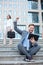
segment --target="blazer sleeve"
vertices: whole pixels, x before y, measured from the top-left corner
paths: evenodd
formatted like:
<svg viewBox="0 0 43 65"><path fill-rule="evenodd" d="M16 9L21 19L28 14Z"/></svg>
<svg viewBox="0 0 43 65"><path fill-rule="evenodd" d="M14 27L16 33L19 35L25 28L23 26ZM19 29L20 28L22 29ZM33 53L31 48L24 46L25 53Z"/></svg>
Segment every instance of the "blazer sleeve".
<svg viewBox="0 0 43 65"><path fill-rule="evenodd" d="M22 35L22 33L23 31L18 28L17 27L17 21L14 21L14 27L15 31L21 35Z"/></svg>

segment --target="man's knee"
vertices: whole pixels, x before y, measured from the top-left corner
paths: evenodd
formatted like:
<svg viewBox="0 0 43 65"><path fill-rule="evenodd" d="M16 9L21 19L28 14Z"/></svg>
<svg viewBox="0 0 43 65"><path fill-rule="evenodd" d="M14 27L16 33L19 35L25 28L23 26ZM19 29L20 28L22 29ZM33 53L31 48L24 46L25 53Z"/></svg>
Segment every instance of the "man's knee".
<svg viewBox="0 0 43 65"><path fill-rule="evenodd" d="M41 46L39 45L37 47L40 51Z"/></svg>
<svg viewBox="0 0 43 65"><path fill-rule="evenodd" d="M22 48L22 44L18 44L18 49L21 49Z"/></svg>
<svg viewBox="0 0 43 65"><path fill-rule="evenodd" d="M34 51L38 52L40 50L41 46L39 45L37 45L36 48L36 50Z"/></svg>
<svg viewBox="0 0 43 65"><path fill-rule="evenodd" d="M36 55L36 53L40 50L41 46L39 44L36 48L34 55Z"/></svg>
<svg viewBox="0 0 43 65"><path fill-rule="evenodd" d="M40 50L41 46L39 45L35 46L34 46L29 53L32 55L34 55Z"/></svg>
<svg viewBox="0 0 43 65"><path fill-rule="evenodd" d="M39 45L37 43L34 47L38 50L42 47Z"/></svg>

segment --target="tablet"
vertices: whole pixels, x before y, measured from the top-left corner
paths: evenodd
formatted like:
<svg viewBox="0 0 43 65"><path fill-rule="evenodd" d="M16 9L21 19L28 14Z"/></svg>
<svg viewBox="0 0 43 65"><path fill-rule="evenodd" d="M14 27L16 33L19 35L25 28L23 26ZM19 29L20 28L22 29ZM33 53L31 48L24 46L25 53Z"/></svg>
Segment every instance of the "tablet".
<svg viewBox="0 0 43 65"><path fill-rule="evenodd" d="M34 37L35 41L38 41L39 35L35 34L31 34L31 32L28 37L28 39L32 39L30 38Z"/></svg>

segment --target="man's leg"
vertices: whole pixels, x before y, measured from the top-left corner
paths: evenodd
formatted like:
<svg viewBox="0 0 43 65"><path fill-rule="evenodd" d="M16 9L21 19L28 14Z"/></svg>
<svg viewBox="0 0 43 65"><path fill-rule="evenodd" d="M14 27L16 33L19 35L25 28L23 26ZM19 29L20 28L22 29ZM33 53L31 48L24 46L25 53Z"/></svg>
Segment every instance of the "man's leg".
<svg viewBox="0 0 43 65"><path fill-rule="evenodd" d="M29 53L31 56L36 54L40 49L41 47L38 45L34 46L29 50Z"/></svg>
<svg viewBox="0 0 43 65"><path fill-rule="evenodd" d="M19 44L18 47L19 52L27 56L30 61L32 58L31 56L23 46L22 44Z"/></svg>

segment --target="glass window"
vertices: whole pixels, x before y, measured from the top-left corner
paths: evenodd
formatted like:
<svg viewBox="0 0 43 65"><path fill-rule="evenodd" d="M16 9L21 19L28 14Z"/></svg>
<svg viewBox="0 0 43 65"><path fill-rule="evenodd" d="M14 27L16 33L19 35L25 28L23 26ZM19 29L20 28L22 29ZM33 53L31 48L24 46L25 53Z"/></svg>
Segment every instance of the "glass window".
<svg viewBox="0 0 43 65"><path fill-rule="evenodd" d="M16 15L16 11L14 9L13 14Z"/></svg>
<svg viewBox="0 0 43 65"><path fill-rule="evenodd" d="M12 14L12 10L10 10L8 11L10 15Z"/></svg>
<svg viewBox="0 0 43 65"><path fill-rule="evenodd" d="M0 0L1 3L3 0Z"/></svg>
<svg viewBox="0 0 43 65"><path fill-rule="evenodd" d="M9 4L9 8L12 8L12 4Z"/></svg>
<svg viewBox="0 0 43 65"><path fill-rule="evenodd" d="M0 39L3 39L3 33L4 32L0 31Z"/></svg>
<svg viewBox="0 0 43 65"><path fill-rule="evenodd" d="M4 8L7 8L9 6L6 4L4 4Z"/></svg>
<svg viewBox="0 0 43 65"><path fill-rule="evenodd" d="M28 12L28 21L35 23L38 23L39 22L38 13L36 12Z"/></svg>
<svg viewBox="0 0 43 65"><path fill-rule="evenodd" d="M2 15L2 11L0 9L0 15Z"/></svg>
<svg viewBox="0 0 43 65"><path fill-rule="evenodd" d="M21 30L25 30L26 28L26 26L24 25L18 25L18 28ZM16 31L15 36L17 38L21 38L21 34L20 36Z"/></svg>
<svg viewBox="0 0 43 65"><path fill-rule="evenodd" d="M6 2L9 0L4 0Z"/></svg>
<svg viewBox="0 0 43 65"><path fill-rule="evenodd" d="M7 13L7 10L4 10L4 15L8 14Z"/></svg>
<svg viewBox="0 0 43 65"><path fill-rule="evenodd" d="M42 14L42 23L43 21L43 12Z"/></svg>
<svg viewBox="0 0 43 65"><path fill-rule="evenodd" d="M16 2L18 0L4 0L5 2L9 2L7 1L12 2Z"/></svg>
<svg viewBox="0 0 43 65"><path fill-rule="evenodd" d="M35 1L31 0L28 0L28 8L31 9L38 9L38 0L33 0Z"/></svg>
<svg viewBox="0 0 43 65"><path fill-rule="evenodd" d="M1 23L1 19L0 17L0 21Z"/></svg>
<svg viewBox="0 0 43 65"><path fill-rule="evenodd" d="M43 9L43 0L41 0L41 9Z"/></svg>
<svg viewBox="0 0 43 65"><path fill-rule="evenodd" d="M17 2L17 0L9 0L9 2Z"/></svg>
<svg viewBox="0 0 43 65"><path fill-rule="evenodd" d="M42 23L43 21L43 12L42 14Z"/></svg>
<svg viewBox="0 0 43 65"><path fill-rule="evenodd" d="M34 34L35 33L39 34L39 26L36 25L34 30Z"/></svg>
<svg viewBox="0 0 43 65"><path fill-rule="evenodd" d="M14 9L16 7L18 6L15 4L13 4Z"/></svg>
<svg viewBox="0 0 43 65"><path fill-rule="evenodd" d="M0 39L4 38L3 37L2 27L3 29L2 25L1 21L2 23L2 18L0 18Z"/></svg>
<svg viewBox="0 0 43 65"><path fill-rule="evenodd" d="M4 18L4 24L6 27L7 20L8 19Z"/></svg>
<svg viewBox="0 0 43 65"><path fill-rule="evenodd" d="M0 8L2 8L2 6L4 5L0 4Z"/></svg>

